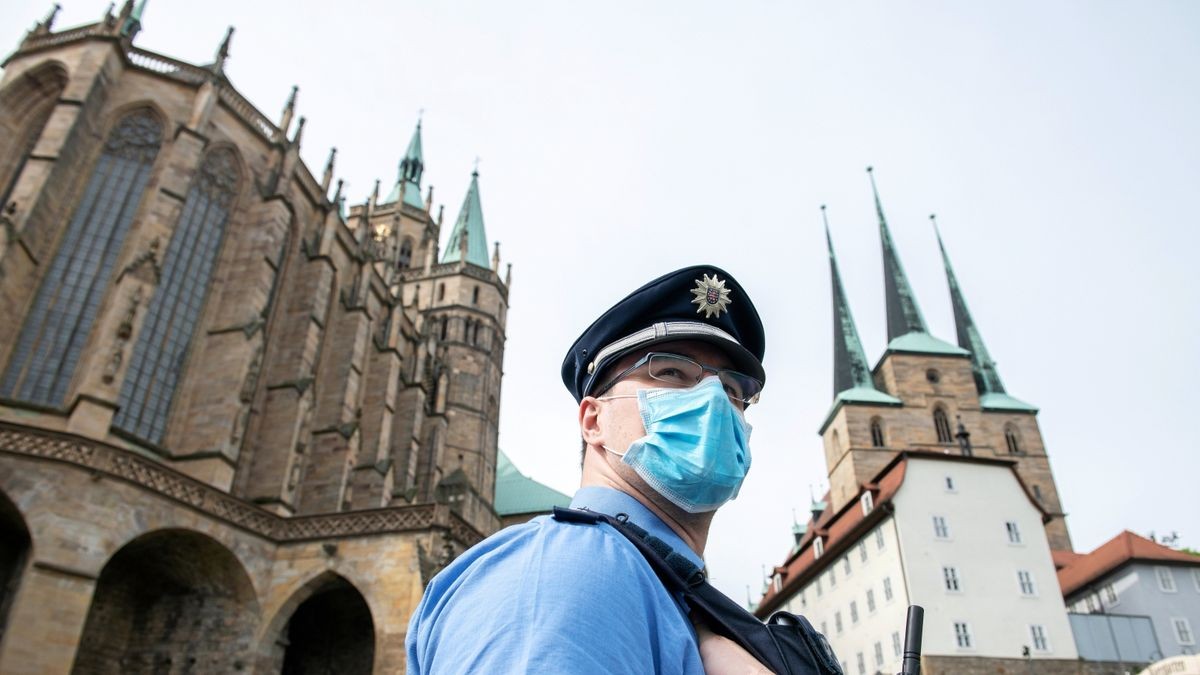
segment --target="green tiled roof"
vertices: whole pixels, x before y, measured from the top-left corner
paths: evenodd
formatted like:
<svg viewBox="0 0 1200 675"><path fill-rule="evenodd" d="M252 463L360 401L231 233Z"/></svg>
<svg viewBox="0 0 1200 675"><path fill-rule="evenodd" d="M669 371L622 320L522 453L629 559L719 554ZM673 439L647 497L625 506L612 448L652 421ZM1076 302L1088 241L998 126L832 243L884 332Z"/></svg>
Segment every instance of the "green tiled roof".
<svg viewBox="0 0 1200 675"><path fill-rule="evenodd" d="M487 240L485 230L478 184L478 172L474 172L459 215L443 248L442 263L459 262L461 258L460 241L464 230L467 236L467 249L466 262L488 269L490 265Z"/></svg>
<svg viewBox="0 0 1200 675"><path fill-rule="evenodd" d="M496 488L494 508L498 515L502 516L542 512L550 512L554 506L569 506L571 498L521 473L502 450L498 450L497 457Z"/></svg>
<svg viewBox="0 0 1200 675"><path fill-rule="evenodd" d="M1005 410L1037 413L1038 408L1015 398L1005 393L988 393L981 395L980 400L981 407L985 410Z"/></svg>
<svg viewBox="0 0 1200 675"><path fill-rule="evenodd" d="M835 399L835 404L843 402L866 403L870 404L891 405L902 405L902 402L898 399L871 387L855 387L838 393Z"/></svg>
<svg viewBox="0 0 1200 675"><path fill-rule="evenodd" d="M900 352L930 354L970 356L968 351L938 339L925 332L911 332L900 336L890 341L887 346L887 352Z"/></svg>
<svg viewBox="0 0 1200 675"><path fill-rule="evenodd" d="M871 387L855 387L841 392L835 397L834 402L822 423L818 433L822 435L833 419L839 409L846 403L851 403L882 406L899 406L903 405L902 401L885 393Z"/></svg>
<svg viewBox="0 0 1200 675"><path fill-rule="evenodd" d="M394 187L382 203L394 203L399 200L402 184L404 187L404 203L422 210L426 208L422 198L420 182L424 167L423 152L421 137L421 123L418 122L405 154L400 163L398 177Z"/></svg>
<svg viewBox="0 0 1200 675"><path fill-rule="evenodd" d="M404 202L406 204L422 210L426 208L421 195L421 189L419 185L410 180L405 187ZM397 182L387 197L382 203L386 204L398 201L400 197L401 181Z"/></svg>

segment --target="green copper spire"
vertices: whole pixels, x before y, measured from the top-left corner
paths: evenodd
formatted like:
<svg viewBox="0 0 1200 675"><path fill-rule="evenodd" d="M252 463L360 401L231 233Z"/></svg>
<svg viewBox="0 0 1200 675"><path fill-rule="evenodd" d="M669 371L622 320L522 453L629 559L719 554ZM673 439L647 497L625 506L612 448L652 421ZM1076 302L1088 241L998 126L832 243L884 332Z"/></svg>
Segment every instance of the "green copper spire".
<svg viewBox="0 0 1200 675"><path fill-rule="evenodd" d="M926 325L906 276L892 240L873 176L873 168L868 166L867 170L870 180L878 217L883 253L888 333L889 341L907 334L916 332L927 333Z"/></svg>
<svg viewBox="0 0 1200 675"><path fill-rule="evenodd" d="M861 344L845 293L832 244L826 213L826 207L822 204L821 209L827 243L831 275L834 339L834 395L858 387L874 389L870 368Z"/></svg>
<svg viewBox="0 0 1200 675"><path fill-rule="evenodd" d="M984 408L1026 410L1036 411L1034 407L1008 396L999 375L968 308L964 297L955 275L938 229L935 215L930 215L943 261L951 298L957 333L958 345L970 352L974 378L981 397L981 404Z"/></svg>
<svg viewBox="0 0 1200 675"><path fill-rule="evenodd" d="M930 354L967 355L966 351L942 341L930 335L893 243L874 180L872 167L867 167L879 222L883 254L889 351Z"/></svg>
<svg viewBox="0 0 1200 675"><path fill-rule="evenodd" d="M462 237L466 234L466 254L465 261L486 269L490 269L487 241L478 184L478 170L472 172L472 179L457 219L443 250L442 263L458 262L462 260Z"/></svg>
<svg viewBox="0 0 1200 675"><path fill-rule="evenodd" d="M421 197L420 182L424 167L421 133L422 123L419 119L405 154L400 163L396 184L383 203L393 203L400 199L401 186L404 185L404 203L422 210L426 208Z"/></svg>
<svg viewBox="0 0 1200 675"><path fill-rule="evenodd" d="M834 403L821 429L822 433L843 403L849 402L865 404L897 406L902 405L901 401L875 388L871 371L860 341L840 276L825 213L825 206L821 205L829 256L833 299L834 346Z"/></svg>

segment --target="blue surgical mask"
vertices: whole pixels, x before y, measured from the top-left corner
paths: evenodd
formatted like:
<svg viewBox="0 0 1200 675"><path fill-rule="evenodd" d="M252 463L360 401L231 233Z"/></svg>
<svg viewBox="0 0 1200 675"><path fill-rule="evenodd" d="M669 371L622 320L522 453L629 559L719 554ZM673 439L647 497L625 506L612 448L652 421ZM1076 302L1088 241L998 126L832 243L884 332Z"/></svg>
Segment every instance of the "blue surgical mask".
<svg viewBox="0 0 1200 675"><path fill-rule="evenodd" d="M697 513L713 511L736 497L750 466L751 458L748 443L751 427L730 400L718 377L708 377L690 388L652 388L639 390L636 395L646 435L634 441L624 454L609 450L620 457L653 489L687 513ZM605 397L601 399L633 397L633 395Z"/></svg>

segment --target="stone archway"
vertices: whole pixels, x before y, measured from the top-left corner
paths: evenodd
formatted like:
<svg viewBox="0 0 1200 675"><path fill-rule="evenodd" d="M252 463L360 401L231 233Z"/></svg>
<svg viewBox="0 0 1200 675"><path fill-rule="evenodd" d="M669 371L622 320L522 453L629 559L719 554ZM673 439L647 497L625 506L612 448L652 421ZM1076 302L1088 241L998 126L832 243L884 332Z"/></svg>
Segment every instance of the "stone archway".
<svg viewBox="0 0 1200 675"><path fill-rule="evenodd" d="M0 640L2 640L8 621L8 617L31 547L31 538L27 527L18 509L4 494L0 492Z"/></svg>
<svg viewBox="0 0 1200 675"><path fill-rule="evenodd" d="M271 672L279 672L286 675L371 675L375 658L375 630L370 608L361 594L348 580L334 573L325 573L305 584L281 610L276 622Z"/></svg>
<svg viewBox="0 0 1200 675"><path fill-rule="evenodd" d="M206 535L186 530L163 530L140 536L117 551L101 571L75 659L73 673L234 673L250 671L251 646L258 624L259 610L252 584L239 560L224 546Z"/></svg>

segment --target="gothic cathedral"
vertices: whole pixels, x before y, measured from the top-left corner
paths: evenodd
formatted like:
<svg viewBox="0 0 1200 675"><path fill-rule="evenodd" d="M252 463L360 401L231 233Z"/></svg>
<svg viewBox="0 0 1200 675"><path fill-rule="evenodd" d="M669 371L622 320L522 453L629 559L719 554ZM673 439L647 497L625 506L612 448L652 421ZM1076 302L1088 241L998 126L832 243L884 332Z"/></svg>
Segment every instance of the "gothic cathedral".
<svg viewBox="0 0 1200 675"><path fill-rule="evenodd" d="M136 47L144 0L87 25L56 31L53 12L30 31L5 62L0 89L0 478L0 673L396 672L404 670L403 635L427 579L456 554L496 530L497 431L510 277L486 237L477 172L446 237L427 181L419 122L394 180L362 204L348 206L334 177L334 153L318 175L298 158L305 118L295 118L296 91L277 121L266 117L231 84L225 73L232 28L210 64L195 65Z"/></svg>

